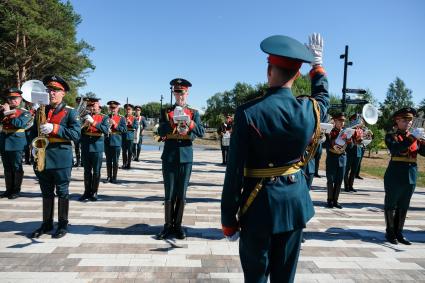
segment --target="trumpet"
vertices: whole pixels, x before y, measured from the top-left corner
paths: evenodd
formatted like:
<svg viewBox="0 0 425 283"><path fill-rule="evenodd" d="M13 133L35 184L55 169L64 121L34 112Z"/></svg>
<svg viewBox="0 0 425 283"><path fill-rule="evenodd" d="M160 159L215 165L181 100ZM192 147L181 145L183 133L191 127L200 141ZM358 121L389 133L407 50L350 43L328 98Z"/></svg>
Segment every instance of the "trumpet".
<svg viewBox="0 0 425 283"><path fill-rule="evenodd" d="M178 125L177 126L176 129L179 134L186 133L189 129L190 117L186 114L181 106L176 106L174 110L174 114L173 118L174 124Z"/></svg>

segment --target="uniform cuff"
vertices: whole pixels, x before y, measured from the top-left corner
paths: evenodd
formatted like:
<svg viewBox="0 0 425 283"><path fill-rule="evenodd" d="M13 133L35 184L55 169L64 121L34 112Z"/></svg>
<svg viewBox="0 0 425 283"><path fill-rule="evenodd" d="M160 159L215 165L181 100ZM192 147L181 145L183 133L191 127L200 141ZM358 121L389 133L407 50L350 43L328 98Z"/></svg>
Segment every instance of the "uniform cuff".
<svg viewBox="0 0 425 283"><path fill-rule="evenodd" d="M233 235L239 230L238 227L227 227L223 225L222 228L223 234L226 236L231 236Z"/></svg>
<svg viewBox="0 0 425 283"><path fill-rule="evenodd" d="M326 73L324 69L321 65L316 65L310 70L309 75L311 80L312 79L318 74L320 74L325 75Z"/></svg>
<svg viewBox="0 0 425 283"><path fill-rule="evenodd" d="M58 124L53 124L53 129L52 134L57 135L58 135L59 129L60 129L60 125Z"/></svg>

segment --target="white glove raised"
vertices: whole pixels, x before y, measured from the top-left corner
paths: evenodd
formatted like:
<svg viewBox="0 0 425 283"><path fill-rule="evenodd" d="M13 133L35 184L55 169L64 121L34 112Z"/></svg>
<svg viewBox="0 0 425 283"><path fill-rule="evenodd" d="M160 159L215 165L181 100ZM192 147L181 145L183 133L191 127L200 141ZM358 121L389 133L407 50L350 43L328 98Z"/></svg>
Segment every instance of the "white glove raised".
<svg viewBox="0 0 425 283"><path fill-rule="evenodd" d="M417 139L421 139L425 137L425 129L423 128L416 128L412 131L411 135L412 135Z"/></svg>
<svg viewBox="0 0 425 283"><path fill-rule="evenodd" d="M37 149L33 147L31 151L33 157L35 157L37 153Z"/></svg>
<svg viewBox="0 0 425 283"><path fill-rule="evenodd" d="M236 233L231 236L227 236L225 237L227 241L233 242L238 240L240 235L240 233L238 230Z"/></svg>
<svg viewBox="0 0 425 283"><path fill-rule="evenodd" d="M309 36L309 43L304 45L310 50L314 58L312 63L311 64L312 66L317 65L322 65L323 61L323 48L324 42L323 44L323 39L319 33L313 33L313 34Z"/></svg>
<svg viewBox="0 0 425 283"><path fill-rule="evenodd" d="M48 123L40 125L40 132L43 134L50 134L53 130L54 127L52 123Z"/></svg>
<svg viewBox="0 0 425 283"><path fill-rule="evenodd" d="M91 125L94 121L94 120L92 116L88 114L84 116L83 119L83 120L88 121Z"/></svg>

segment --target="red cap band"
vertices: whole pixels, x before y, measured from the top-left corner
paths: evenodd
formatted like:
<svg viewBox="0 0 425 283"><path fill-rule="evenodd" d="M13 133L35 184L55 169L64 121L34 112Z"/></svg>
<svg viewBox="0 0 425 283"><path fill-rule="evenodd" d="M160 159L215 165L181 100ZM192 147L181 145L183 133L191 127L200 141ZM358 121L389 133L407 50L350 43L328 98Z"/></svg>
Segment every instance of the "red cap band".
<svg viewBox="0 0 425 283"><path fill-rule="evenodd" d="M17 92L13 92L11 93L10 93L6 96L9 97L21 97L21 94Z"/></svg>
<svg viewBox="0 0 425 283"><path fill-rule="evenodd" d="M64 91L65 89L60 83L55 81L50 81L52 82L49 82L47 86L49 87L53 87Z"/></svg>
<svg viewBox="0 0 425 283"><path fill-rule="evenodd" d="M173 90L188 90L188 87L187 86L175 85L173 88Z"/></svg>
<svg viewBox="0 0 425 283"><path fill-rule="evenodd" d="M294 60L279 56L270 54L268 57L268 62L273 65L283 68L293 70L298 70L301 68L302 64L302 62L300 61Z"/></svg>

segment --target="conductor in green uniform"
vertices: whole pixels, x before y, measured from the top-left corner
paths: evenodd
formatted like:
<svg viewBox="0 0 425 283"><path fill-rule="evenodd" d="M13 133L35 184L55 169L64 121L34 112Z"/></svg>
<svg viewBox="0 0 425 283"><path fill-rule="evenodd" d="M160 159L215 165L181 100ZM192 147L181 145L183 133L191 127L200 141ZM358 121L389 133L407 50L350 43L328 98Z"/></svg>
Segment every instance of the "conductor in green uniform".
<svg viewBox="0 0 425 283"><path fill-rule="evenodd" d="M204 134L204 129L201 122L199 112L187 105L187 99L189 92L189 88L193 85L185 79L178 78L172 80L170 83L176 101L174 105L166 109L162 114L161 122L157 132L165 142L163 152L161 157L162 161L162 170L165 190L164 205L165 223L163 229L157 236L159 240L167 238L170 234L174 233L177 239L184 239L186 235L182 225L182 221L184 210L186 193L192 169L193 157L192 141L197 137L202 137Z"/></svg>
<svg viewBox="0 0 425 283"><path fill-rule="evenodd" d="M411 133L409 130L412 125L412 119L417 114L414 108L409 107L398 110L393 114L394 126L393 130L385 135L385 142L391 154L391 158L384 176L385 199L384 208L386 227L386 238L390 243L395 244L401 243L407 245L412 243L404 237L403 232L404 225L411 198L416 187L417 171L417 154L425 156L425 133L423 128L419 128L413 129Z"/></svg>
<svg viewBox="0 0 425 283"><path fill-rule="evenodd" d="M279 35L269 37L262 41L261 48L268 56L267 78L269 87L264 95L241 106L236 109L223 190L221 204L221 218L224 235L233 241L240 229L239 253L246 282L267 282L269 274L271 282L293 282L296 271L303 229L314 214L314 210L306 179L301 169L309 159L304 159L305 152L310 150L309 157L314 156L315 150L311 150L317 144L320 134L320 119L325 116L329 105L328 84L322 62L323 42L319 34L312 34L308 48L293 38ZM296 98L291 91L292 85L298 76L300 68L303 62L312 63L313 68L310 72L312 91L311 97Z"/></svg>

